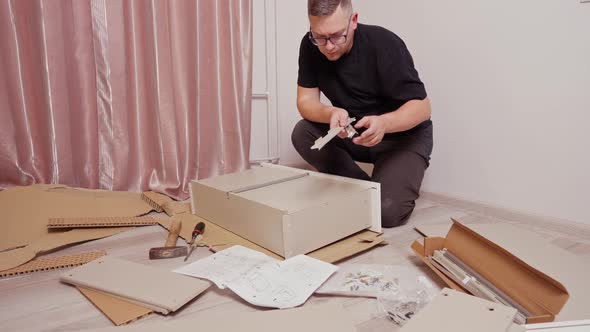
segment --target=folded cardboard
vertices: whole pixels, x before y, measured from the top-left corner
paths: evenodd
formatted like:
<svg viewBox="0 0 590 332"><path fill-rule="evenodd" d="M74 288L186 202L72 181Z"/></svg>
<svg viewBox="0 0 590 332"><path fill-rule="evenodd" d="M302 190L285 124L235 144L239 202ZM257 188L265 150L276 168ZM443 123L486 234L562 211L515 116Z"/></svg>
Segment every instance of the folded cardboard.
<svg viewBox="0 0 590 332"><path fill-rule="evenodd" d="M77 286L78 290L85 296L106 316L117 326L130 323L136 320L148 315L153 312L152 310L143 306L129 302L100 291L88 288Z"/></svg>
<svg viewBox="0 0 590 332"><path fill-rule="evenodd" d="M106 256L67 272L60 277L60 281L104 292L116 297L165 314L175 311L211 286L209 282L184 276L171 272L128 261Z"/></svg>
<svg viewBox="0 0 590 332"><path fill-rule="evenodd" d="M103 237L115 234L125 229L104 229L100 230L88 229L81 232L74 230L66 232L47 229L48 218L93 217L126 217L143 215L151 210L151 206L142 200L140 194L125 192L115 192L100 190L91 190L71 188L61 185L34 185L13 187L0 191L0 209L2 213L2 231L0 237L0 271L18 266L32 259L40 252L50 250L64 245ZM70 232L74 232L68 235L63 235Z"/></svg>
<svg viewBox="0 0 590 332"><path fill-rule="evenodd" d="M378 183L333 176L281 166L266 165L241 172L233 173L192 182L190 187L193 212L197 215L220 226L285 258L301 254L305 254L365 229L370 228L380 231L380 196Z"/></svg>
<svg viewBox="0 0 590 332"><path fill-rule="evenodd" d="M414 316L401 328L401 332L449 331L456 332L505 332L511 325L516 313L516 309L507 307L503 305L485 300L460 292L445 288L429 303Z"/></svg>
<svg viewBox="0 0 590 332"><path fill-rule="evenodd" d="M327 331L350 332L356 331L349 314L339 304L329 303L325 304L308 305L292 309L246 312L230 312L198 313L189 319L178 319L173 321L136 324L119 327L115 327L87 330L87 332L127 332L194 331L221 332L233 331L250 332L274 332Z"/></svg>
<svg viewBox="0 0 590 332"><path fill-rule="evenodd" d="M506 294L530 312L531 316L527 318L528 323L548 322L553 320L566 303L569 297L569 293L561 283L515 255L511 252L470 229L454 219L453 224L445 238L439 237L427 237L423 239L423 243L416 241L412 244L412 248L423 261L452 288L461 291L465 291L461 286L445 276L429 262L428 257L432 255L434 251L445 248L500 290ZM536 250L528 244L522 243L524 247L528 246L530 252ZM515 240L518 241L518 237L515 233Z"/></svg>

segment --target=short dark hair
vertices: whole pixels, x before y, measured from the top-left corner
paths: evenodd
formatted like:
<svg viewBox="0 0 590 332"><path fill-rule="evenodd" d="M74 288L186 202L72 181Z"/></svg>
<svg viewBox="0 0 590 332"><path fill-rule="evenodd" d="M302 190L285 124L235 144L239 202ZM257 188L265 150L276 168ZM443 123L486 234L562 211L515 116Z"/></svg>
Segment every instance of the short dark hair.
<svg viewBox="0 0 590 332"><path fill-rule="evenodd" d="M328 16L334 13L339 5L345 10L352 11L352 7L351 0L308 0L308 16Z"/></svg>

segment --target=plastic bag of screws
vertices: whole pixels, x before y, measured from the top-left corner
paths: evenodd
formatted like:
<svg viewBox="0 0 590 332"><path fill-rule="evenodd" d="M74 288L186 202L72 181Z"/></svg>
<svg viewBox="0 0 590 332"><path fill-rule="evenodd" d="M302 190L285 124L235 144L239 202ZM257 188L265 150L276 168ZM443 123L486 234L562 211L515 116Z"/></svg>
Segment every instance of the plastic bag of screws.
<svg viewBox="0 0 590 332"><path fill-rule="evenodd" d="M418 276L415 281L405 284L401 283L396 291L392 292L382 293L377 297L377 304L379 312L400 326L402 326L409 320L427 304L431 301L438 291L432 283L423 276Z"/></svg>

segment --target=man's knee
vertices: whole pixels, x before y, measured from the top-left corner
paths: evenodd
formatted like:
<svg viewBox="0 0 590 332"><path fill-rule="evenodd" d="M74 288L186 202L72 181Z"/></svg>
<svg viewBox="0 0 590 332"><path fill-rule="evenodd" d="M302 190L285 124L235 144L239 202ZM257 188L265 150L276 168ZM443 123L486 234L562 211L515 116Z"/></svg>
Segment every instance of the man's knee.
<svg viewBox="0 0 590 332"><path fill-rule="evenodd" d="M297 152L301 155L309 150L314 143L317 138L321 136L320 131L322 130L318 127L322 125L311 122L310 120L301 119L295 126L292 132L291 139L293 145Z"/></svg>
<svg viewBox="0 0 590 332"><path fill-rule="evenodd" d="M307 127L308 127L307 122L306 120L300 120L295 126L292 132L291 139L293 145L298 152L302 149L304 144L309 140L305 139L305 138L308 134L306 133L309 131Z"/></svg>
<svg viewBox="0 0 590 332"><path fill-rule="evenodd" d="M381 208L382 212L382 227L386 228L390 228L400 226L406 223L413 211L415 206L415 201L397 202L390 199L386 198L382 200L382 204Z"/></svg>

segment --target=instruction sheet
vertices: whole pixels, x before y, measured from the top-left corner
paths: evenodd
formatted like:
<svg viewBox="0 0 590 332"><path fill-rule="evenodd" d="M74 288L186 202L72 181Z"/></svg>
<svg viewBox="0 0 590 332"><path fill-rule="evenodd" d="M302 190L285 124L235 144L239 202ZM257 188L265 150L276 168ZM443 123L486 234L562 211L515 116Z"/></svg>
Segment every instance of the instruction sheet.
<svg viewBox="0 0 590 332"><path fill-rule="evenodd" d="M220 288L228 288L248 302L258 306L278 308L289 308L299 306L337 270L337 266L303 255L299 255L283 261L277 260L257 251L236 245L183 267L174 270L174 272L190 276L207 279L213 282Z"/></svg>

